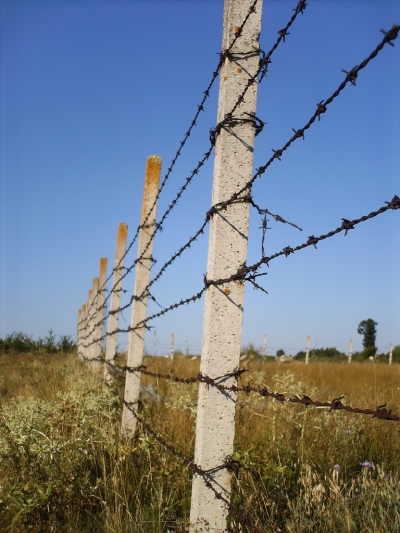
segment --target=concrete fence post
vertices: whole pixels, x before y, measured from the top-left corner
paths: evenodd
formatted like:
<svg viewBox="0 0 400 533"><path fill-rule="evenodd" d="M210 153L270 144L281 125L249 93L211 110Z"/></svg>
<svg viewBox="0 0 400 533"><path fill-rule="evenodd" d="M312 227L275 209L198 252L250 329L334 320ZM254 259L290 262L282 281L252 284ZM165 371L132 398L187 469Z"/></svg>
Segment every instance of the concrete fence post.
<svg viewBox="0 0 400 533"><path fill-rule="evenodd" d="M307 336L306 348L305 363L305 364L309 364L309 356L310 340L310 336Z"/></svg>
<svg viewBox="0 0 400 533"><path fill-rule="evenodd" d="M81 343L81 338L82 334L81 330L82 324L82 308L78 310L78 314L77 333L77 353L78 357L80 357Z"/></svg>
<svg viewBox="0 0 400 533"><path fill-rule="evenodd" d="M107 258L100 258L100 268L98 289L95 302L94 317L95 325L94 336L93 357L92 368L93 372L98 372L100 368L100 362L99 360L101 356L102 346L102 329L104 314L105 288L107 265Z"/></svg>
<svg viewBox="0 0 400 533"><path fill-rule="evenodd" d="M174 360L174 350L175 352L174 343L174 333L171 333L171 360Z"/></svg>
<svg viewBox="0 0 400 533"><path fill-rule="evenodd" d="M349 354L348 357L348 363L351 363L352 362L353 346L353 340L350 340Z"/></svg>
<svg viewBox="0 0 400 533"><path fill-rule="evenodd" d="M161 158L157 156L150 156L147 160L141 218L141 226L138 244L138 257L144 256L136 265L134 292L134 296L138 298L133 301L129 336L128 341L127 366L136 367L141 366L143 359L145 329L144 325L136 327L145 320L147 315L148 295L146 288L150 281L151 268L153 262L152 255L157 205L154 205L157 197L161 170ZM136 427L136 419L131 409L136 411L139 398L141 372L132 373L127 371L126 375L124 401L130 405L130 409L124 404L123 410L121 432L124 437L133 437ZM149 214L148 221L144 223ZM149 213L154 204L153 210Z"/></svg>
<svg viewBox="0 0 400 533"><path fill-rule="evenodd" d="M390 346L389 359L389 364L392 364L393 352L393 345L391 342Z"/></svg>
<svg viewBox="0 0 400 533"><path fill-rule="evenodd" d="M120 223L118 226L114 266L112 282L112 287L107 335L104 371L104 379L109 385L112 381L112 375L108 363L114 364L117 345L117 333L111 333L118 329L119 317L119 312L122 288L122 280L124 265L124 257L126 249L127 234L128 228L127 223Z"/></svg>
<svg viewBox="0 0 400 533"><path fill-rule="evenodd" d="M99 285L99 278L93 278L93 283L88 315L89 315L89 327L88 350L88 357L91 361L91 370L94 371L93 364L93 360L95 352L96 328L95 328L97 316L97 311L96 313L98 295Z"/></svg>
<svg viewBox="0 0 400 533"><path fill-rule="evenodd" d="M200 373L215 379L234 373L240 363L245 282L227 282L222 286L209 285L205 295L202 348ZM200 382L199 389L194 462L203 470L208 470L207 482L229 502L231 492L231 473L225 468L219 468L233 452L237 394L223 391ZM258 40L261 24L262 0L257 3L244 28L240 27L254 0L225 0L222 50L226 50L237 34L241 34L221 67L217 124L222 122L233 109L249 78L256 74L259 65ZM257 85L255 82L248 90L242 102L236 109L231 119L219 132L216 139L212 199L212 205L227 200L247 183L252 174L254 138L254 125L247 119L256 113ZM248 242L249 206L248 202L236 202L211 217L208 249L207 280L231 277L246 263ZM207 486L202 474L193 474L190 522L190 532L221 532L226 530L228 509L226 503L216 497L215 492ZM236 385L237 377L232 376L217 380L227 386Z"/></svg>
<svg viewBox="0 0 400 533"><path fill-rule="evenodd" d="M264 334L263 342L263 346L262 353L263 357L266 357L267 351L266 352L267 344L267 336L268 335Z"/></svg>
<svg viewBox="0 0 400 533"><path fill-rule="evenodd" d="M85 348L83 347L84 339L86 335L86 304L83 304L82 307L81 317L80 330L80 341L79 346L78 355L81 361L85 360L84 359L84 352Z"/></svg>
<svg viewBox="0 0 400 533"><path fill-rule="evenodd" d="M84 344L83 351L83 356L86 362L90 359L91 349L91 316L92 298L93 290L89 288L88 294L88 298L86 306L86 317L85 321L86 325L85 336L83 343Z"/></svg>

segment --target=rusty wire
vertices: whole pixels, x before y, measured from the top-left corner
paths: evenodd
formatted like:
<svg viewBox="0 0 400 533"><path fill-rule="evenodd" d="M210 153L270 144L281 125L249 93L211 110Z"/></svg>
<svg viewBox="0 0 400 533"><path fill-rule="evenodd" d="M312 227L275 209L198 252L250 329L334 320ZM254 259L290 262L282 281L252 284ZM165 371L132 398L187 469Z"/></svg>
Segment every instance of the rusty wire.
<svg viewBox="0 0 400 533"><path fill-rule="evenodd" d="M312 126L318 116L319 119L322 112L326 112L328 106L340 93L349 81L351 85L359 71L365 67L376 56L386 43L392 44L391 40L397 38L400 26L394 25L389 32L384 33L384 37L381 42L369 56L361 63L346 74L346 78L328 99L320 102L317 106L317 110L304 127L298 130L294 130L294 134L284 146L278 150L273 150L274 154L266 164L258 169L257 171L247 183L229 199L214 205L206 214L205 220L200 228L188 242L178 250L168 262L161 268L159 272L146 288L141 297L145 294L145 292L164 272L167 267L178 257L203 233L206 226L213 215L233 204L239 202L250 202L257 210L271 213L267 210L261 210L253 201L250 195L251 186L257 178L263 175L274 159L279 159L294 141L299 138L304 138L304 132ZM276 221L287 223L300 229L298 226L283 219L278 215L272 215ZM299 13L301 11L298 5Z"/></svg>
<svg viewBox="0 0 400 533"><path fill-rule="evenodd" d="M195 376L187 378L180 378L175 375L173 368L171 368L168 374L148 371L145 365L134 367L117 365L98 359L107 364L111 370L117 369L123 372L140 373L156 379L163 379L182 384L204 383L208 386L212 386L222 392L232 392L236 393L243 392L247 394L254 393L266 398L271 398L282 403L288 403L299 404L307 407L312 406L320 408L325 407L331 411L342 410L355 414L369 415L373 418L384 420L400 422L400 416L396 414L392 414L391 410L386 409L387 403L380 405L375 409L353 407L342 403L343 396L327 401L322 401L314 400L306 395L290 397L282 393L271 391L264 386L255 387L248 384L242 386L232 385L223 385L220 381L233 377L237 380L248 370L239 368L234 371L218 377L212 378L200 372Z"/></svg>
<svg viewBox="0 0 400 533"><path fill-rule="evenodd" d="M295 247L287 246L280 251L270 256L264 256L257 262L250 266L244 265L229 277L212 280L208 280L204 275L204 287L191 297L176 302L156 313L148 317L134 326L125 329L117 328L108 334L125 333L143 328L150 329L147 323L150 321L160 317L172 310L200 299L206 289L212 285L219 286L232 281L249 281L252 285L267 292L255 282L255 278L265 274L257 272L260 267L264 265L269 265L270 261L282 255L288 256L298 251L311 246L316 247L317 243L344 231L345 237L349 231L359 224L375 217L389 210L393 210L400 209L400 196L394 195L391 201L386 203L379 209L357 219L349 220L342 218L342 224L337 228L316 238L314 235L308 237L307 241L302 244ZM107 335L100 337L83 346L87 347L96 342L103 340ZM88 338L84 337L81 340ZM135 299L140 297L134 297Z"/></svg>
<svg viewBox="0 0 400 533"><path fill-rule="evenodd" d="M193 458L187 457L170 444L153 429L137 412L134 408L132 403L124 401L124 404L134 416L143 426L166 450L185 464L193 473L202 477L205 484L214 494L215 498L221 500L226 505L228 512L236 517L241 526L244 526L253 533L261 533L261 530L253 524L249 518L245 514L230 503L223 494L214 487L210 480L212 472L224 468L230 471L236 471L239 465L239 461L235 461L230 457L226 458L225 462L210 470L205 470L195 463Z"/></svg>
<svg viewBox="0 0 400 533"><path fill-rule="evenodd" d="M100 290L104 290L107 282L111 279L114 271L118 269L120 265L136 241L141 229L147 227L148 221L169 178L175 164L195 125L200 114L204 109L204 105L206 100L209 96L212 87L226 58L229 57L232 49L239 37L250 16L254 11L259 0L254 0L237 32L229 47L219 54L220 58L217 67L214 71L210 82L207 88L203 93L203 98L191 123L189 128L185 134L161 184L155 199L147 214L143 223L137 227L135 234L119 263L113 270L106 280L103 286ZM201 168L209 158L213 149L213 142L210 147L187 178L184 184L179 190L176 196L162 216L160 221L155 224L155 230L150 241L140 257L136 259L130 267L124 268L125 272L121 278L120 283L129 274L140 260L143 259L145 253L158 232L162 230L164 221L178 202L184 192L193 179L199 172ZM114 287L105 299L104 305L110 296L114 289ZM98 312L96 308L94 315ZM102 322L106 320L106 316Z"/></svg>
<svg viewBox="0 0 400 533"><path fill-rule="evenodd" d="M232 109L218 125L210 130L210 146L208 150L188 177L176 196L162 216L160 222L156 223L154 233L142 255L136 259L130 267L124 269L126 270L120 281L122 281L143 257L154 238L157 232L161 231L165 220L169 214L176 205L183 193L194 178L211 155L218 134L224 126L233 126L239 123L248 122L253 123L255 128L255 135L258 135L262 130L265 122L255 116L250 116L250 118L239 118L233 117L233 113L242 102L247 91L257 81L259 76L265 70L265 61L271 62L270 58L283 39L284 43L287 31L293 23L299 13L303 14L306 4L306 0L300 0L297 5L293 10L295 12L283 30L278 31L279 36L272 48L267 54L259 50L255 53L263 53L263 58L260 62L257 72L254 76L250 77L244 89L238 98ZM178 154L185 143L196 120L211 87L222 65L226 58L233 58L230 52L241 33L241 31L255 7L258 0L255 0L249 10L240 28L228 49L220 54L220 61L218 67L213 74L213 78L208 88L205 92L207 95L199 107L198 112L177 153ZM150 283L150 286L157 281L168 267L202 234L204 233L204 229L210 219L206 217L206 221L193 237L190 238L187 244L182 247L165 263L156 276ZM142 226L138 227L134 239L129 246L125 255L132 246L137 237L141 227L144 227L158 200L160 194L167 180L178 155L176 155L168 171L160 188L155 201L151 207ZM129 307L135 298L133 296L130 301L124 308ZM102 323L108 318L109 314L102 319ZM104 303L104 305L112 292L111 290ZM140 298L144 297L146 289L145 289ZM261 82L264 76L261 76L259 82ZM279 221L284 221L279 216Z"/></svg>

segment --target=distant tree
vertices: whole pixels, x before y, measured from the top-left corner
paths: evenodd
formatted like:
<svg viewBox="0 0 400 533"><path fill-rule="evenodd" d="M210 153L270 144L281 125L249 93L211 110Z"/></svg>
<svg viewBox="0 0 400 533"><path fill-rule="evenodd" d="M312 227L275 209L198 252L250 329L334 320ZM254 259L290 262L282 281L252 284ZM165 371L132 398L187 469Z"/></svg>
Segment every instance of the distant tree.
<svg viewBox="0 0 400 533"><path fill-rule="evenodd" d="M285 353L283 349L279 349L278 351L277 349L276 356L279 357L285 355Z"/></svg>
<svg viewBox="0 0 400 533"><path fill-rule="evenodd" d="M369 319L361 321L358 326L357 331L360 335L363 335L363 342L364 351L370 353L375 356L376 350L375 342L376 340L376 335L377 331L376 330L377 322L369 318Z"/></svg>

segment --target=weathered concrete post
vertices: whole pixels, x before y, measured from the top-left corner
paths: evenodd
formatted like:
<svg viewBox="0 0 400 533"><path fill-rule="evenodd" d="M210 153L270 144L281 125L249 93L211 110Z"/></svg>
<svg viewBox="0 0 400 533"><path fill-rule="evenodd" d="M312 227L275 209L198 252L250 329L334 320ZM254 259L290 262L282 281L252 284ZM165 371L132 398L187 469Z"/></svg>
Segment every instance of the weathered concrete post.
<svg viewBox="0 0 400 533"><path fill-rule="evenodd" d="M233 372L239 367L242 332L243 309L245 288L243 282L230 282L222 286L209 285L205 297L201 366L201 374L216 378ZM225 0L222 50L226 50L240 31L240 36L221 68L217 122L219 123L232 111L250 76L255 76L259 63L258 44L261 22L262 0L258 2L243 29L240 28L254 0ZM212 205L228 199L245 185L252 176L254 136L254 125L247 119L256 112L257 84L253 84L247 92L242 103L237 107L229 124L221 128L216 140L212 201ZM195 463L205 471L220 466L233 452L235 421L236 394L222 391L200 382L196 426ZM226 278L234 274L246 263L248 242L249 204L245 202L231 205L211 217L210 226L207 272L207 280ZM190 520L191 532L225 532L228 509L226 504L215 497L215 492L206 485L203 476L195 474L193 478ZM229 502L231 489L231 473L223 467L207 473L208 482ZM219 381L228 386L237 384L237 378L233 376Z"/></svg>
<svg viewBox="0 0 400 533"><path fill-rule="evenodd" d="M80 357L80 353L81 347L80 348L81 341L82 331L81 333L82 321L82 309L79 309L78 312L77 334L77 353L78 357Z"/></svg>
<svg viewBox="0 0 400 533"><path fill-rule="evenodd" d="M353 340L350 340L349 354L348 357L348 363L351 363L352 361L353 345Z"/></svg>
<svg viewBox="0 0 400 533"><path fill-rule="evenodd" d="M145 256L136 264L134 295L142 298L133 301L130 327L133 328L146 319L147 313L148 295L146 288L149 283L152 264L153 236L155 228L156 210L158 205L155 205L145 225L144 223L156 199L158 191L161 169L161 158L157 156L150 156L147 160L141 218L141 226L138 245L138 257ZM140 325L139 329L129 331L127 361L127 365L133 367L142 365L145 333L145 327ZM139 397L141 373L126 372L124 401L128 403L136 411ZM130 409L124 404L121 431L123 436L130 437L134 435L136 427L136 418Z"/></svg>
<svg viewBox="0 0 400 533"><path fill-rule="evenodd" d="M392 364L393 350L393 345L391 342L390 346L389 359L389 364Z"/></svg>
<svg viewBox="0 0 400 533"><path fill-rule="evenodd" d="M78 354L79 357L83 362L84 358L84 350L85 350L83 346L84 338L86 334L86 304L83 304L82 307L81 317L80 330L80 340Z"/></svg>
<svg viewBox="0 0 400 533"><path fill-rule="evenodd" d="M95 277L93 281L92 291L90 304L88 308L89 310L88 314L89 316L89 324L88 353L88 357L91 361L91 368L94 372L93 364L93 360L95 352L96 327L97 311L96 312L99 286L99 278Z"/></svg>
<svg viewBox="0 0 400 533"><path fill-rule="evenodd" d="M310 336L307 336L306 348L305 363L305 364L309 364L309 356L310 340Z"/></svg>
<svg viewBox="0 0 400 533"><path fill-rule="evenodd" d="M102 346L102 336L104 312L105 291L105 287L107 267L107 258L100 258L100 265L99 282L98 291L95 302L96 303L94 312L96 317L94 317L95 323L94 340L95 342L93 352L93 357L92 368L93 372L98 372L100 368L100 361Z"/></svg>
<svg viewBox="0 0 400 533"><path fill-rule="evenodd" d="M112 376L108 363L114 364L117 344L117 333L111 333L118 329L120 301L121 299L123 270L124 266L124 256L126 249L127 234L128 228L127 223L120 223L118 226L116 248L113 274L111 298L109 314L108 331L107 335L105 361L104 368L104 379L109 385L112 381Z"/></svg>
<svg viewBox="0 0 400 533"><path fill-rule="evenodd" d="M174 333L171 333L171 360L174 360L174 353L175 349L174 348Z"/></svg>
<svg viewBox="0 0 400 533"><path fill-rule="evenodd" d="M263 343L263 348L262 353L263 357L266 357L267 340L267 336L268 335L264 334Z"/></svg>
<svg viewBox="0 0 400 533"><path fill-rule="evenodd" d="M86 363L90 359L91 351L91 310L92 306L93 290L89 288L88 294L88 298L86 306L86 317L85 321L86 325L85 334L83 342L83 356Z"/></svg>

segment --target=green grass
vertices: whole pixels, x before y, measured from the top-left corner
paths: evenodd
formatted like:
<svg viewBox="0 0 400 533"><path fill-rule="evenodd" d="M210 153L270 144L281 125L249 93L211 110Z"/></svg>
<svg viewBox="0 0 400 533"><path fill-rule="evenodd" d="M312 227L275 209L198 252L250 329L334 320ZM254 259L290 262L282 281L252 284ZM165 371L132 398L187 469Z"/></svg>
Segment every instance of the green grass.
<svg viewBox="0 0 400 533"><path fill-rule="evenodd" d="M191 472L140 427L134 441L122 440L119 435L121 412L120 389L105 387L100 376L93 376L75 355L47 355L0 355L0 531L43 533L153 533L184 532L189 518L191 483ZM238 400L234 459L244 465L232 479L232 500L262 531L303 533L338 532L398 532L400 528L400 493L399 488L400 424L347 413L280 403L253 393L241 394ZM345 395L344 402L360 407L375 407L384 403L396 413L400 413L400 365L320 363L305 365L301 363L282 364L253 362L241 379L290 395L306 394L316 399L325 400ZM187 456L193 455L197 386L143 377L143 384L152 384L167 401L163 403L142 402L141 414L165 439ZM181 357L173 363L176 376L196 376L200 361ZM152 358L151 371L167 373L172 365L170 359ZM231 516L231 532L243 531ZM373 463L374 468L362 467L360 462Z"/></svg>

